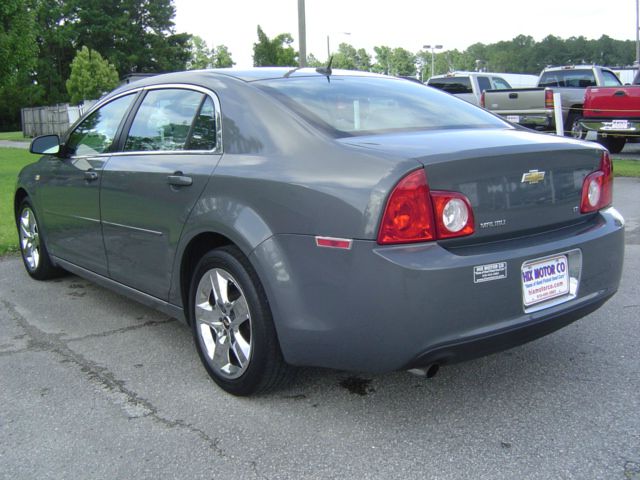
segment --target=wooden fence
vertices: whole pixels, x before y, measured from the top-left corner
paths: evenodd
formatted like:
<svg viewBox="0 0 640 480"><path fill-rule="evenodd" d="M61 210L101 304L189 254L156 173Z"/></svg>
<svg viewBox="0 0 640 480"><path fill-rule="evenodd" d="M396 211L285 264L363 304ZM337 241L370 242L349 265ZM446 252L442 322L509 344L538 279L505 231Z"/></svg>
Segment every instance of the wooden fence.
<svg viewBox="0 0 640 480"><path fill-rule="evenodd" d="M68 104L61 104L53 106L26 108L21 109L22 131L25 137L35 137L39 135L56 134L62 136L69 128L95 101L87 101L83 104L78 106L72 106Z"/></svg>

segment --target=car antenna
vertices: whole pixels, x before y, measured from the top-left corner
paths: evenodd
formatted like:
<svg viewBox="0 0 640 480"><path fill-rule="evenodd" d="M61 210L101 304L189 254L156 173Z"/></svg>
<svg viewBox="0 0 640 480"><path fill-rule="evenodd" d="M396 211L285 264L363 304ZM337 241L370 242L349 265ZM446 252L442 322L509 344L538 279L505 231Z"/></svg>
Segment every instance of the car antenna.
<svg viewBox="0 0 640 480"><path fill-rule="evenodd" d="M316 72L327 76L327 79L330 84L330 76L332 75L332 71L331 64L332 66L333 54L329 59L328 65L325 67L318 67L316 68Z"/></svg>

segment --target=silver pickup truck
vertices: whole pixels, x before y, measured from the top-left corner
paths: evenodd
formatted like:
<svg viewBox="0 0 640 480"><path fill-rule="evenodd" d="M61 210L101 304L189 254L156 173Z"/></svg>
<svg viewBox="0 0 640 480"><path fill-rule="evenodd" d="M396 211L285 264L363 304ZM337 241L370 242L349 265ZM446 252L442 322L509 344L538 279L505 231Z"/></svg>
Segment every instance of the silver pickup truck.
<svg viewBox="0 0 640 480"><path fill-rule="evenodd" d="M481 106L504 117L511 122L542 131L555 130L553 93L561 93L564 129L566 134L578 136L580 131L577 121L581 116L586 88L592 86L620 86L621 82L612 70L603 67L591 65L576 66L548 67L542 71L536 88L490 90L486 90L481 97Z"/></svg>

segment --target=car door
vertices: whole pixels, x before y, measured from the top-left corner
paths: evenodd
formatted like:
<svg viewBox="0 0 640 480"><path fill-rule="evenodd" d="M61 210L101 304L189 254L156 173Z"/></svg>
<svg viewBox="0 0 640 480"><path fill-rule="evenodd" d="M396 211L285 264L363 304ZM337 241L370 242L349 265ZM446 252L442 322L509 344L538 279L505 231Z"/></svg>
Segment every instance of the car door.
<svg viewBox="0 0 640 480"><path fill-rule="evenodd" d="M124 124L123 120L136 95L132 93L121 96L100 107L83 120L78 125L70 134L58 157L49 157L43 174L40 180L39 193L43 207L43 224L46 225L47 245L52 255L102 275L107 275L107 263L101 232L99 201L99 188L103 169L110 156L119 129Z"/></svg>
<svg viewBox="0 0 640 480"><path fill-rule="evenodd" d="M181 86L148 87L136 113L125 128L120 152L113 155L104 170L100 196L104 243L109 267L109 274L112 279L136 289L162 299L167 299L171 281L173 260L183 227L195 203L203 190L220 158L222 150L218 97L202 88Z"/></svg>

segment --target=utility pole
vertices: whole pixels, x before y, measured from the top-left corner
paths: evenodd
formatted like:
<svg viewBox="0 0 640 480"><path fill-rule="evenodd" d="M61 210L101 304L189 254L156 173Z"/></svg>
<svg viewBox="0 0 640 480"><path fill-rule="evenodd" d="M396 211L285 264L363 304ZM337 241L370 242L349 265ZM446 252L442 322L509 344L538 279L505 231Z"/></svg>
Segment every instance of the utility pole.
<svg viewBox="0 0 640 480"><path fill-rule="evenodd" d="M636 0L636 65L640 71L640 0Z"/></svg>
<svg viewBox="0 0 640 480"><path fill-rule="evenodd" d="M305 8L305 0L298 0L298 16L299 38L299 66L304 68L307 64L306 57L306 41Z"/></svg>

